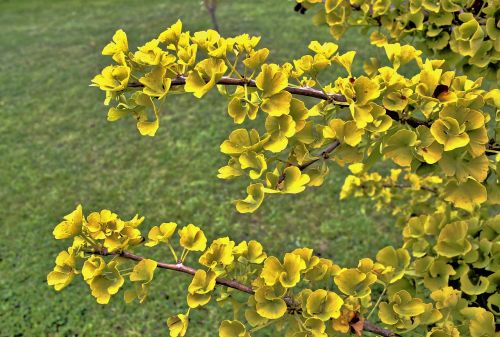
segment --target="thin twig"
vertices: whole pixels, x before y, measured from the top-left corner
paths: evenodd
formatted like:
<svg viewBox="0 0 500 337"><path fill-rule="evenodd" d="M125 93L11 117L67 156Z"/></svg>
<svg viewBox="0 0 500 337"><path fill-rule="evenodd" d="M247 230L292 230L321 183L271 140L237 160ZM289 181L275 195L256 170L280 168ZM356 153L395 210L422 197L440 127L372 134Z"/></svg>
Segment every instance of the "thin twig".
<svg viewBox="0 0 500 337"><path fill-rule="evenodd" d="M191 275L195 275L197 269L187 266L182 263L172 264L157 261L157 267L160 268L172 270L184 273ZM125 258L136 261L140 261L144 259L144 257L125 251L119 252L109 252L107 249L103 248L102 249L89 251L89 253L105 256L118 255ZM250 294L255 294L251 287L245 285L238 282L234 280L230 280L223 278L217 278L215 283L222 285Z"/></svg>
<svg viewBox="0 0 500 337"><path fill-rule="evenodd" d="M414 187L410 185L398 184L385 184L387 185L383 185L383 187L392 188L400 188L405 189L403 188L407 188L409 189ZM431 187L425 186L420 186L419 190L423 190L436 194L439 192L437 189Z"/></svg>
<svg viewBox="0 0 500 337"><path fill-rule="evenodd" d="M215 30L218 32L220 32L220 28L218 24L218 21L216 17L217 0L204 0L204 3L208 13L209 13L213 25Z"/></svg>
<svg viewBox="0 0 500 337"><path fill-rule="evenodd" d="M400 335L389 330L378 326L370 322L365 320L363 324L363 330L371 332L380 336L389 337L400 337Z"/></svg>
<svg viewBox="0 0 500 337"><path fill-rule="evenodd" d="M341 94L329 94L317 89L306 87L297 87L288 86L284 90L293 94L325 100L337 105L345 106L347 102L347 98ZM421 125L429 126L431 122L427 121L423 121L412 117L401 117L398 112L386 110L387 115L396 121L399 121L407 124L413 127L417 127ZM216 83L222 85L230 85L256 87L255 80L243 78L236 78L224 76ZM171 86L178 86L185 85L186 81L186 76L180 76L171 80ZM142 83L132 82L127 85L133 88L145 86Z"/></svg>
<svg viewBox="0 0 500 337"><path fill-rule="evenodd" d="M312 97L324 100L340 103L346 103L347 101L344 95L338 94L327 94L320 90L308 87L295 87L287 86L284 90L297 95ZM256 87L255 80L243 78L236 78L224 76L216 84L223 85L230 85L241 86ZM186 81L186 76L180 76L175 78L171 82L171 86L180 86L185 85ZM135 82L130 82L127 86L133 88L140 87L144 87L143 83Z"/></svg>
<svg viewBox="0 0 500 337"><path fill-rule="evenodd" d="M334 151L341 143L337 140L335 140L335 141L322 151L320 155L316 158L301 165L297 166L298 167L300 171L304 171L305 169L318 161L323 158L323 159L327 159L328 158L330 153ZM278 180L278 184L279 184L284 181L286 174L283 172L280 176Z"/></svg>
<svg viewBox="0 0 500 337"><path fill-rule="evenodd" d="M327 94L320 90L308 87L297 87L287 86L284 90L293 94L303 96L316 98L328 101L335 105L346 106L347 98L341 94ZM429 127L432 125L432 121L425 121L413 117L401 116L397 111L386 110L386 114L395 121L403 123L415 128L422 125ZM243 78L236 78L224 76L216 83L222 85L230 85L241 86L256 87L255 80ZM495 155L496 153L490 151L500 151L500 147L496 143L494 139L490 139L489 143L486 145L487 149L487 155ZM186 76L179 76L179 77L172 79L171 86L181 86L186 84ZM127 87L136 88L144 87L143 83L135 82L130 82Z"/></svg>
<svg viewBox="0 0 500 337"><path fill-rule="evenodd" d="M104 256L118 256L136 261L142 261L145 257L125 251L121 251L111 252L104 248L88 251L88 253ZM249 286L241 283L237 281L219 277L216 279L216 283L251 295L255 294L254 290ZM157 268L167 269L191 275L195 275L197 269L185 265L181 263L173 264L157 261ZM371 332L384 337L397 337L400 336L388 330L378 326L368 321L364 321L363 330ZM285 297L284 300L288 307L298 307L299 305L293 301L292 297Z"/></svg>

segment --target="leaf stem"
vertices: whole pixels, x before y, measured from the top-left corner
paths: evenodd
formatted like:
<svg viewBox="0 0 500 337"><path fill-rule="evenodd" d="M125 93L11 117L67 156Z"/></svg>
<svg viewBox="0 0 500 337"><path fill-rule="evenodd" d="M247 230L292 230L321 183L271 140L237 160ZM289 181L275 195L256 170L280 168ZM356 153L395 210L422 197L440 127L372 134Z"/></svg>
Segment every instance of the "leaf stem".
<svg viewBox="0 0 500 337"><path fill-rule="evenodd" d="M177 255L173 247L170 243L171 242L167 242L167 244L174 258L174 262L175 260L177 263L178 259Z"/></svg>
<svg viewBox="0 0 500 337"><path fill-rule="evenodd" d="M377 308L381 301L381 300L387 289L387 288L384 284L384 288L382 292L378 298L375 304L371 310L367 317L368 320L374 312L376 308Z"/></svg>

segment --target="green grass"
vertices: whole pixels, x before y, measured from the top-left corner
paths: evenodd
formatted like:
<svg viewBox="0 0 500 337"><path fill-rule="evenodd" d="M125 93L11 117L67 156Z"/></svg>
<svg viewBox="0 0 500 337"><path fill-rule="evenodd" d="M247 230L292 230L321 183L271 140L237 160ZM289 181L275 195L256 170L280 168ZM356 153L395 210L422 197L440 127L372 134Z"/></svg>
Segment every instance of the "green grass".
<svg viewBox="0 0 500 337"><path fill-rule="evenodd" d="M200 101L188 95L170 98L156 138L140 137L131 120L111 124L107 122L102 92L88 86L92 77L110 61L99 54L117 28L127 30L131 47L144 43L181 17L187 30L195 31L211 27L209 17L198 1L153 0L143 1L122 0L118 1L91 0L83 1L1 0L0 5L0 45L2 52L0 67L0 271L0 336L167 336L165 321L168 315L186 310L184 294L189 278L169 272L157 272L149 300L144 304L124 305L121 292L106 306L97 305L80 279L59 294L46 285L46 275L52 268L55 255L68 244L52 239L52 228L80 202L86 211L109 208L126 218L138 212L146 217L144 230L163 221L177 221L181 224L194 223L203 227L209 238L230 235L234 240L259 239L270 254L277 254L302 246L309 246L338 263L352 265L362 256L372 256L381 247L398 241L398 230L393 227L391 220L376 215L371 205L358 200L339 201L338 194L346 170L332 165L332 172L324 186L298 195L268 198L258 212L250 215L236 214L231 201L244 195L243 181L218 181L216 171L227 160L219 151L219 145L234 126L225 111L225 100L213 93ZM306 52L310 39L330 40L327 30L311 26L310 17L297 16L290 1L223 1L217 13L223 33L231 35L245 32L262 36L261 45L270 48L272 61L283 62ZM189 336L214 336L216 327L223 316L215 304L193 312ZM367 37L353 30L340 46L342 50L358 49L360 60L368 55Z"/></svg>

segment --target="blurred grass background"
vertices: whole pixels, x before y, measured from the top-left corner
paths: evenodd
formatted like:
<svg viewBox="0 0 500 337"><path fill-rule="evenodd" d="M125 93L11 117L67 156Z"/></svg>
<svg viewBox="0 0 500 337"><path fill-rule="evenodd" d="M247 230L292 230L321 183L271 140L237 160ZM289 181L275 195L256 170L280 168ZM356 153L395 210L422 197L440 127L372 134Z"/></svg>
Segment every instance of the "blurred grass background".
<svg viewBox="0 0 500 337"><path fill-rule="evenodd" d="M133 119L111 124L107 122L102 92L88 86L91 78L111 61L99 53L116 29L123 28L127 32L131 49L151 39L181 17L187 31L211 29L210 19L200 0L150 0L146 1L112 0L0 0L0 117L0 325L0 336L167 336L166 317L187 309L184 297L189 277L168 272L157 272L151 290L151 297L143 304L124 305L121 292L106 307L97 304L80 278L59 294L46 284L46 274L52 269L55 256L70 243L52 239L52 228L80 202L86 213L108 207L126 219L138 212L146 217L142 232L164 221L176 221L181 225L193 223L203 227L209 239L230 234L234 240L256 239L262 242L269 254L278 254L303 246L309 246L338 263L352 265L362 256L372 256L385 245L398 242L398 232L391 220L375 214L370 204L357 200L339 201L338 193L347 170L331 165L332 171L324 186L295 196L268 197L256 213L249 215L236 214L231 201L245 195L243 181L221 181L216 178L217 169L227 161L219 151L219 145L234 127L225 110L226 101L213 92L200 101L189 95L170 97L156 138L141 137L136 130ZM305 54L310 40L331 41L327 29L312 26L309 16L294 14L292 1L247 0L235 1L226 0L218 6L217 14L223 35L246 33L263 36L260 45L271 50L271 61L284 62ZM219 320L230 318L214 304L193 312L188 336L215 336ZM374 53L366 35L352 29L340 44L341 51L358 50L356 69L360 70L361 60Z"/></svg>

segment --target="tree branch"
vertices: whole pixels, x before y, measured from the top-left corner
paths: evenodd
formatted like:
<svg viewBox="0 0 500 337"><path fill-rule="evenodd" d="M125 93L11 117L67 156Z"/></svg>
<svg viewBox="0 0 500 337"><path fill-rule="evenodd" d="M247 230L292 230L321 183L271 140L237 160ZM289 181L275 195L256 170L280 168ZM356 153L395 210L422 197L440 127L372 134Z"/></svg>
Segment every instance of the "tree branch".
<svg viewBox="0 0 500 337"><path fill-rule="evenodd" d="M381 336L388 337L399 337L400 335L389 330L380 327L374 324L369 321L364 321L363 328L364 331L368 331Z"/></svg>
<svg viewBox="0 0 500 337"><path fill-rule="evenodd" d="M303 165L296 166L301 170L299 171L304 171L306 168L320 160L321 158L326 159L328 158L330 153L334 151L337 147L341 145L341 143L337 140L335 140L335 141L322 151L320 155L316 158L308 162L301 164ZM285 177L285 173L282 173L278 180L278 184L279 184L284 181Z"/></svg>
<svg viewBox="0 0 500 337"><path fill-rule="evenodd" d="M328 94L320 90L308 87L297 87L288 86L284 90L292 94L303 96L316 98L328 101L333 104L342 106L346 106L347 98L341 94ZM403 123L415 128L421 125L430 127L433 121L426 121L411 117L401 116L398 112L386 109L386 114L395 121ZM241 86L256 87L255 80L243 78L236 78L224 76L216 83L220 85L228 85ZM500 147L495 144L495 139L491 139L487 145L487 155L495 155L496 151L500 151ZM180 76L171 80L171 86L183 86L186 82L186 76ZM140 88L145 86L141 83L135 82L130 82L127 87L134 88Z"/></svg>
<svg viewBox="0 0 500 337"><path fill-rule="evenodd" d="M197 269L187 266L182 263L172 264L157 261L157 267L160 268L176 271L191 275L195 275ZM107 249L103 248L102 249L89 251L87 252L90 253L105 256L118 255L125 258L136 261L140 261L144 259L144 257L128 252L124 251L120 252L109 252ZM230 280L223 278L217 278L216 283L222 285L244 292L250 294L255 294L251 287L245 285L238 282L234 280Z"/></svg>
<svg viewBox="0 0 500 337"><path fill-rule="evenodd" d="M216 0L204 0L204 4L211 18L214 29L218 32L220 32L220 27L219 29L218 21L216 17L216 9L217 5Z"/></svg>
<svg viewBox="0 0 500 337"><path fill-rule="evenodd" d="M338 94L327 94L320 90L308 87L297 87L287 86L284 90L297 95L312 97L324 100L340 103L346 103L347 101L344 95ZM216 84L223 85L245 86L252 87L256 87L255 80L243 78L236 78L224 76ZM180 76L171 80L171 86L180 86L185 85L186 81L186 76ZM143 83L136 82L132 82L127 85L133 88L140 87L144 87Z"/></svg>
<svg viewBox="0 0 500 337"><path fill-rule="evenodd" d="M110 252L105 248L91 250L86 252L89 253L104 256L118 256L138 262L146 258L142 256L125 251ZM255 294L254 290L249 286L241 283L235 280L231 280L221 277L217 277L216 283L251 295ZM167 269L191 275L195 275L197 269L184 265L183 263L171 264L159 261L157 261L157 268ZM395 337L400 336L390 331L380 327L368 321L364 321L363 330L371 332L384 337ZM285 297L284 300L288 307L296 307L299 305L290 297Z"/></svg>
<svg viewBox="0 0 500 337"><path fill-rule="evenodd" d="M334 104L344 106L348 99L342 94L328 94L320 90L308 87L297 87L287 86L284 90L292 94L316 98L328 101ZM402 122L414 127L421 125L430 126L430 121L424 121L411 117L401 117L398 112L386 110L387 115L396 121ZM220 85L228 85L256 87L255 80L243 78L236 78L224 76L216 83ZM179 77L172 79L171 86L181 86L186 84L186 76L179 76ZM132 82L127 85L133 88L144 87L143 83Z"/></svg>
<svg viewBox="0 0 500 337"><path fill-rule="evenodd" d="M411 185L397 184L384 184L383 187L390 188L400 188L405 189L405 188L409 189L413 187ZM420 186L420 190L422 190L436 194L437 194L440 192L436 189L431 187L425 186Z"/></svg>

